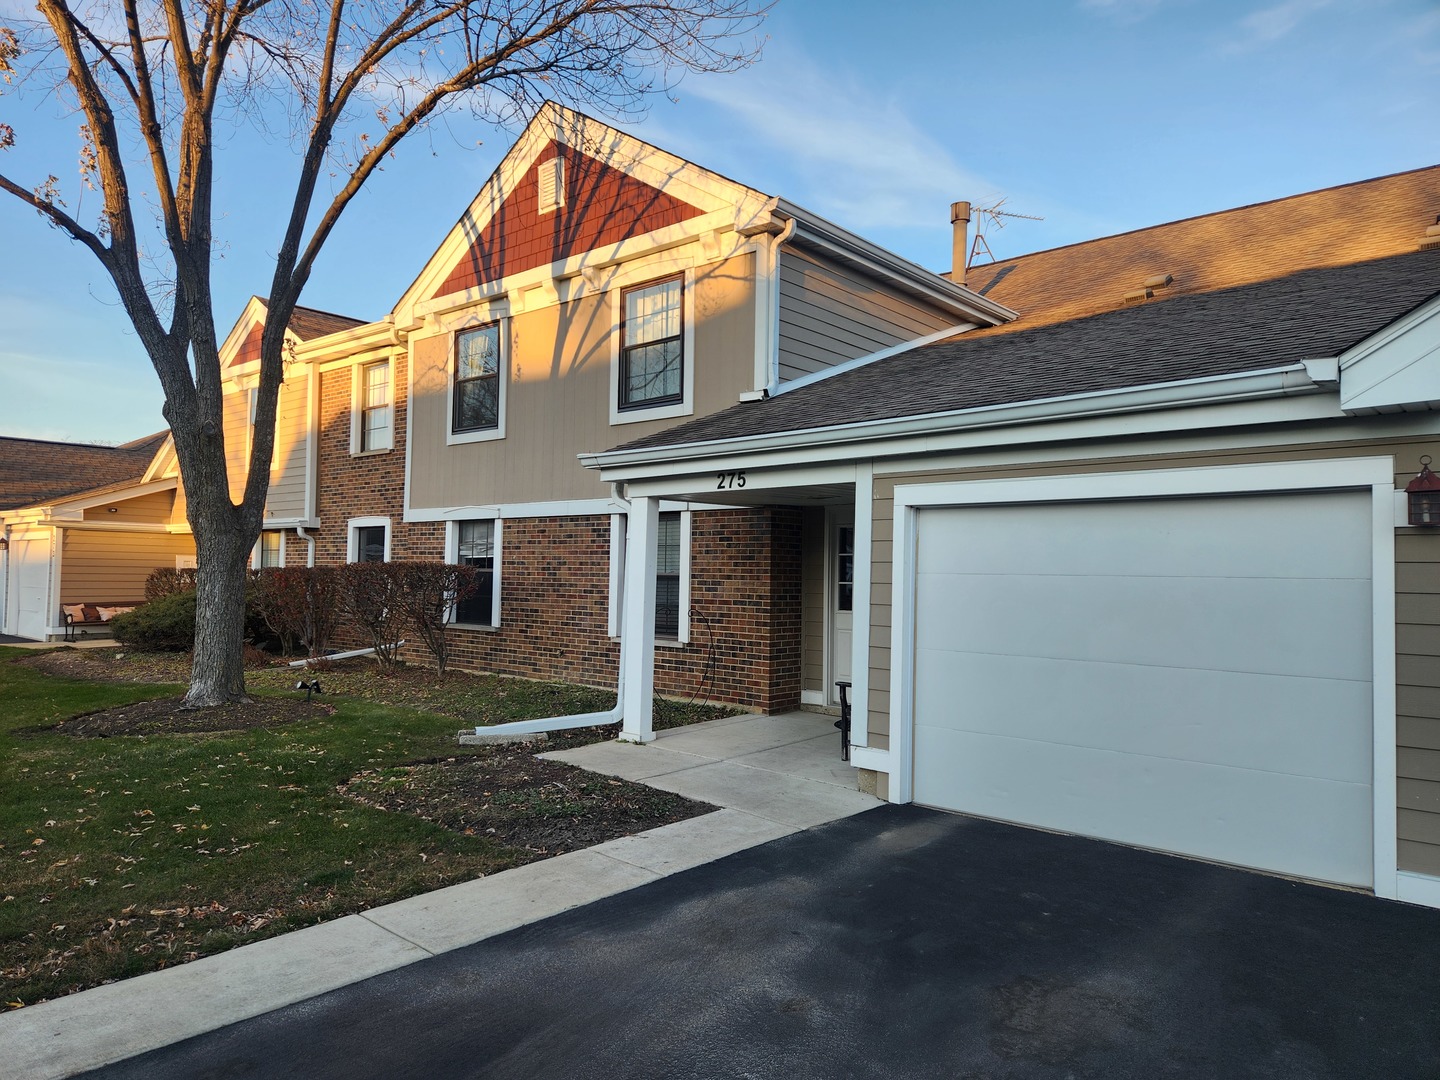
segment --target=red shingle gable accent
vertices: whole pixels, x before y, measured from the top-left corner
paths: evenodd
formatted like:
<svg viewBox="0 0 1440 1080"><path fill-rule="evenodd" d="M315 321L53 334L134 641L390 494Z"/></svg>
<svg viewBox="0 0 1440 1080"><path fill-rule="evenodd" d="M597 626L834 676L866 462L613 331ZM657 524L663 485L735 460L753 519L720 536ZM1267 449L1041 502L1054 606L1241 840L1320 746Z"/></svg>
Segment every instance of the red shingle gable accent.
<svg viewBox="0 0 1440 1080"><path fill-rule="evenodd" d="M542 152L484 229L431 297L444 296L700 216L703 211L590 156L554 141ZM544 215L538 212L539 168L557 156L565 158L565 205Z"/></svg>
<svg viewBox="0 0 1440 1080"><path fill-rule="evenodd" d="M234 363L241 364L260 359L263 333L263 325L257 323L253 326L236 352Z"/></svg>

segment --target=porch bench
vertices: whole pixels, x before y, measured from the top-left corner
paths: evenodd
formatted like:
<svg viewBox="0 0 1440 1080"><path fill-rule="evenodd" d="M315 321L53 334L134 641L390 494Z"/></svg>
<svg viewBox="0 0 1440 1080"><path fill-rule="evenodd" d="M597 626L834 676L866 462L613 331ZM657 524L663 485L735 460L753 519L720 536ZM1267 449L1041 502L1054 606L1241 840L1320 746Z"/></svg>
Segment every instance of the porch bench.
<svg viewBox="0 0 1440 1080"><path fill-rule="evenodd" d="M135 600L117 602L70 604L62 605L65 632L63 640L67 642L77 641L79 635L88 635L90 627L106 627L114 615L128 612L141 605L143 601Z"/></svg>

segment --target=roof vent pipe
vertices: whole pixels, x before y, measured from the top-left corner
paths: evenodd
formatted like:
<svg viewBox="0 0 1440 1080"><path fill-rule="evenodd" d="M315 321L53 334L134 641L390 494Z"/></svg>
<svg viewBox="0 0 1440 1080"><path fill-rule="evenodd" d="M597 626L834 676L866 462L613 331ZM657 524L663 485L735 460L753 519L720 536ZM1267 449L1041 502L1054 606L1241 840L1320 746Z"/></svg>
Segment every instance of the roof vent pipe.
<svg viewBox="0 0 1440 1080"><path fill-rule="evenodd" d="M966 284L966 264L968 256L968 228L971 218L971 204L966 200L951 203L952 243L952 270L950 276L952 282L962 286Z"/></svg>

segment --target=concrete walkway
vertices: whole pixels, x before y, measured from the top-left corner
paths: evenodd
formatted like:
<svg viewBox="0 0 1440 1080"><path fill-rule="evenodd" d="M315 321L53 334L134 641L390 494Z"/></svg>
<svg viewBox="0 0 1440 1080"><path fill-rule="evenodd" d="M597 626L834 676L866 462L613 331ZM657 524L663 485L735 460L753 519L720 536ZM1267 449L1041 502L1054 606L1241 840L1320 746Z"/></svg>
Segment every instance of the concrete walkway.
<svg viewBox="0 0 1440 1080"><path fill-rule="evenodd" d="M600 744L543 755L722 806L714 813L422 895L190 963L0 1015L0 1073L37 1080L66 1077L180 1041L459 948L816 825L879 806L879 800L855 790L855 771L839 760L838 736L829 717L798 713L772 717L740 716L665 732L650 746Z"/></svg>

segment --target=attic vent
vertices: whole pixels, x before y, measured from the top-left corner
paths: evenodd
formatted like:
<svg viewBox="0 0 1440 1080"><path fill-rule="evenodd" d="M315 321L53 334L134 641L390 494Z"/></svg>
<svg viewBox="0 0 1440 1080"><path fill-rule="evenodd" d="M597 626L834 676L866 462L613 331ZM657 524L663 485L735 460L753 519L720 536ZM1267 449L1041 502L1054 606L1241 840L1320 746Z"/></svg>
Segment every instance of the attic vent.
<svg viewBox="0 0 1440 1080"><path fill-rule="evenodd" d="M1156 290L1169 287L1173 282L1173 276L1166 273L1146 278L1138 289L1125 293L1123 299L1126 305L1139 304L1154 298Z"/></svg>
<svg viewBox="0 0 1440 1080"><path fill-rule="evenodd" d="M1426 250L1440 247L1440 214L1436 218L1436 223L1427 228L1425 236L1421 241L1419 246L1419 250Z"/></svg>
<svg viewBox="0 0 1440 1080"><path fill-rule="evenodd" d="M556 157L540 164L538 168L539 192L539 212L543 214L554 211L564 205L564 158Z"/></svg>

